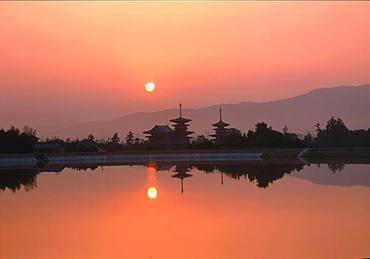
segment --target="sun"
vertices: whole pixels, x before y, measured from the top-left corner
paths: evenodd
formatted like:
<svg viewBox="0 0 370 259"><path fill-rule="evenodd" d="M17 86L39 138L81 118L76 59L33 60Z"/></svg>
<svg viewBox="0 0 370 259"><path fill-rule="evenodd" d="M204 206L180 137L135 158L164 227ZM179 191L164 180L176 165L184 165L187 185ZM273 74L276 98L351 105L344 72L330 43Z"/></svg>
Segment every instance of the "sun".
<svg viewBox="0 0 370 259"><path fill-rule="evenodd" d="M158 194L156 187L152 187L154 186L150 187L149 187L147 191L147 196L151 199L155 199L157 196L157 192Z"/></svg>
<svg viewBox="0 0 370 259"><path fill-rule="evenodd" d="M155 83L151 82L147 82L145 85L145 90L148 92L153 92L155 89L156 88Z"/></svg>

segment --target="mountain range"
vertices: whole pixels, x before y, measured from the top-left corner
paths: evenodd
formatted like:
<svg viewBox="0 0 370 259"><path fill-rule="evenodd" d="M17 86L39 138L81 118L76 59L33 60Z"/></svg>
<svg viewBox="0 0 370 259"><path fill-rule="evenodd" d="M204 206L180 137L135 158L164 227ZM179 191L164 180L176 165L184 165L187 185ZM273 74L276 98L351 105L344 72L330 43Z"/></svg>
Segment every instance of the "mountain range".
<svg viewBox="0 0 370 259"><path fill-rule="evenodd" d="M232 127L239 128L243 133L252 128L258 122L265 121L275 129L280 130L286 125L289 131L304 134L314 131L314 124L319 123L323 128L329 118L333 116L342 118L349 128L370 128L370 84L358 86L340 86L328 88L321 88L313 90L305 94L280 100L268 102L243 102L235 104L219 104L207 107L197 109L183 108L182 113L184 117L192 119L190 130L197 132L193 136L199 134L203 134L207 135L212 133L212 128L211 124L219 121L219 108L222 107L223 113L223 121L230 123ZM178 117L179 113L179 109L175 108L154 112L145 112L135 113L111 120L78 123L78 124L64 128L51 126L39 129L40 136L58 136L74 138L78 137L81 138L85 137L89 134L93 134L98 138L106 138L112 136L114 132L118 132L122 139L126 135L128 131L132 131L142 138L142 132L151 128L156 124L171 125L169 120Z"/></svg>

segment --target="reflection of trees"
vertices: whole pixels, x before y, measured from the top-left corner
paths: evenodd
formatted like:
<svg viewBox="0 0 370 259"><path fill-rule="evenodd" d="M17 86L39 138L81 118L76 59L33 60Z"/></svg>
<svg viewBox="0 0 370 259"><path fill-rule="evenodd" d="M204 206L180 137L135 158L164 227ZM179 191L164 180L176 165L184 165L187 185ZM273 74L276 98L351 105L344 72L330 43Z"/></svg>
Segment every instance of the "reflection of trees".
<svg viewBox="0 0 370 259"><path fill-rule="evenodd" d="M56 172L56 173L60 172L64 169L64 165L59 167L50 167L45 170L45 168L23 169L16 169L0 170L0 191L5 191L7 188L14 192L20 190L23 186L26 191L29 191L37 187L37 175L41 172ZM86 166L70 167L73 169L79 171L85 171L89 170L93 171L97 169L99 165L92 165L94 166L88 165L90 166Z"/></svg>
<svg viewBox="0 0 370 259"><path fill-rule="evenodd" d="M330 162L327 164L329 169L334 173L342 171L344 169L345 165L344 163L334 162Z"/></svg>
<svg viewBox="0 0 370 259"><path fill-rule="evenodd" d="M15 170L9 170L5 172L0 172L0 191L4 191L8 188L14 192L18 190L23 186L26 191L27 191L31 190L37 186L37 184L36 180L38 172L36 170L30 169L17 169Z"/></svg>
<svg viewBox="0 0 370 259"><path fill-rule="evenodd" d="M211 173L215 171L215 169L216 169L214 164L200 164L198 165L194 165L194 167L201 171L203 171L207 173Z"/></svg>
<svg viewBox="0 0 370 259"><path fill-rule="evenodd" d="M303 168L304 164L243 164L237 165L217 164L212 165L194 165L194 167L201 171L208 173L213 172L216 170L234 179L238 179L243 178L247 179L252 182L256 182L256 185L260 188L264 188L268 187L270 183L272 183L276 180L282 178L286 174L290 174L293 170L299 171Z"/></svg>
<svg viewBox="0 0 370 259"><path fill-rule="evenodd" d="M305 166L302 164L274 164L261 162L259 163L232 162L204 163L200 162L162 162L145 164L146 166L155 168L158 171L172 171L175 173L172 177L180 179L182 185L185 178L193 176L189 172L194 168L207 174L210 173L222 173L221 178L221 183L223 180L224 175L231 178L239 180L243 178L255 183L260 188L265 188L275 181L294 171L300 171ZM4 191L8 188L14 192L24 187L26 191L31 190L36 187L36 177L41 172L61 172L65 167L65 165L61 165L32 169L18 169L0 170L0 191ZM341 162L330 160L323 162L327 164L329 169L335 172L343 170L344 166L349 161ZM68 167L74 170L85 172L89 170L94 171L100 166L99 164L91 165L92 164L84 166L74 166Z"/></svg>
<svg viewBox="0 0 370 259"><path fill-rule="evenodd" d="M91 165L89 166L75 166L69 167L72 169L78 171L85 171L89 170L93 171L97 169L100 166L98 165L91 166Z"/></svg>
<svg viewBox="0 0 370 259"><path fill-rule="evenodd" d="M227 176L238 180L242 178L247 179L251 182L255 182L259 188L265 188L267 187L276 180L282 178L285 174L289 174L294 171L299 171L304 168L304 164L274 164L260 163L256 164L250 163L238 163L240 164L235 163L212 163L208 164L202 163L157 163L154 167L158 170L162 168L174 167L174 172L178 173L175 177L180 178L180 176L185 176L187 172L194 168L207 174L210 173L215 173L219 172Z"/></svg>

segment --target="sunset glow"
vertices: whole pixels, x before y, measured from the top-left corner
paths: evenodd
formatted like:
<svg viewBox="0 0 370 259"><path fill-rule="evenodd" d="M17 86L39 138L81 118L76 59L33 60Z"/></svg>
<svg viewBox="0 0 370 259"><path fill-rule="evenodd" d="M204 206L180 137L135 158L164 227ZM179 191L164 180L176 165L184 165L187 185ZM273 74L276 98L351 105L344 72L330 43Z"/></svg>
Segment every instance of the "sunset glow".
<svg viewBox="0 0 370 259"><path fill-rule="evenodd" d="M147 190L147 195L149 199L156 199L158 192L156 185L157 187L157 182L156 178L157 176L157 172L155 163L151 163L147 164L147 186L149 186Z"/></svg>
<svg viewBox="0 0 370 259"><path fill-rule="evenodd" d="M147 82L145 85L145 90L148 92L152 92L154 91L156 87L154 83L152 82Z"/></svg>
<svg viewBox="0 0 370 259"><path fill-rule="evenodd" d="M147 191L147 196L151 199L155 199L157 196L157 192L158 194L156 187L152 187L154 186L150 187L149 187Z"/></svg>
<svg viewBox="0 0 370 259"><path fill-rule="evenodd" d="M367 258L370 254L370 1L292 1L206 0L22 1L0 1L0 258L54 259L147 258L174 259L317 258Z"/></svg>
<svg viewBox="0 0 370 259"><path fill-rule="evenodd" d="M119 1L21 2L1 2L0 15L0 31L2 39L0 43L1 126L18 125L38 125L107 119L112 119L134 112L159 110L176 107L180 97L190 108L203 107L220 103L237 103L245 101L269 101L301 94L315 88L341 85L362 84L369 81L369 2L232 2L191 2L187 3L175 2L128 3ZM143 98L145 83L155 79L157 88L151 98ZM159 83L166 88L157 92ZM39 128L40 133L46 132L43 128Z"/></svg>

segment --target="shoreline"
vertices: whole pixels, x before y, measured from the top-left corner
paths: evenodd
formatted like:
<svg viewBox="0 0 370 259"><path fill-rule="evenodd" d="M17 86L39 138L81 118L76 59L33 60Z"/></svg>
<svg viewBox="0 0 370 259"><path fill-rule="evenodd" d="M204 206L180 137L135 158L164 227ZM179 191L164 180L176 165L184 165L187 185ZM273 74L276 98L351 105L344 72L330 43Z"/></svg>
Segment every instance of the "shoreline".
<svg viewBox="0 0 370 259"><path fill-rule="evenodd" d="M0 154L0 159L7 158L26 158L31 156L35 156L40 154L49 157L66 156L70 157L79 156L102 155L108 156L113 155L149 155L190 154L241 154L262 153L262 157L315 157L370 157L370 147L323 147L321 148L260 148L230 149L183 149L161 150L131 150L99 152L72 152L68 153L64 152L50 153L37 153L15 154Z"/></svg>
<svg viewBox="0 0 370 259"><path fill-rule="evenodd" d="M37 166L69 164L73 165L94 164L109 164L113 165L124 164L138 164L154 162L235 162L239 161L252 162L274 161L278 162L281 159L285 159L299 161L302 163L312 163L325 160L327 161L340 160L370 161L370 148L253 148L249 149L225 149L203 150L165 150L133 151L78 153L28 154L0 154L0 167L19 166Z"/></svg>

